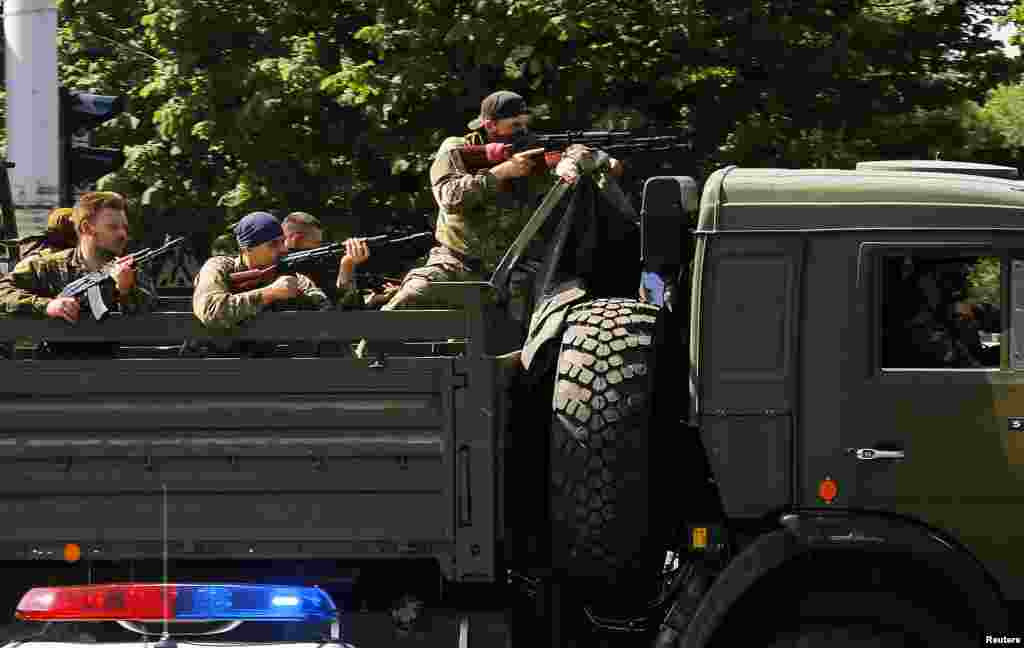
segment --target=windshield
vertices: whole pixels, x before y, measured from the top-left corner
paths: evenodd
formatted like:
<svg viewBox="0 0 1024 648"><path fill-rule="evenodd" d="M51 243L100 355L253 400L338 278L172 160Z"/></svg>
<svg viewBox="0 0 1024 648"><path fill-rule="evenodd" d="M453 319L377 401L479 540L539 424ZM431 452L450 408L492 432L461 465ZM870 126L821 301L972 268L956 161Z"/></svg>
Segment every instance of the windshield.
<svg viewBox="0 0 1024 648"><path fill-rule="evenodd" d="M241 643L248 644L287 642L292 643L325 643L331 641L331 621L247 621L223 633L195 636L191 633L205 633L216 629L213 623L168 623L168 632L180 642L196 645L223 647ZM16 620L0 629L0 642L47 641L71 643L123 643L156 642L160 636L146 636L125 628L115 622L106 621L94 622L45 622ZM146 629L160 633L163 623L146 623Z"/></svg>

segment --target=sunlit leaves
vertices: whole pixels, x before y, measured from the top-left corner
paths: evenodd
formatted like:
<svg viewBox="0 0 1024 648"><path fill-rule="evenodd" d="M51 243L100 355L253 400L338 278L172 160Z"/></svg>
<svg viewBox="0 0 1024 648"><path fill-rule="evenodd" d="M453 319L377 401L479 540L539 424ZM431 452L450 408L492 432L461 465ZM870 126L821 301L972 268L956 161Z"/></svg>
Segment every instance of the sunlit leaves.
<svg viewBox="0 0 1024 648"><path fill-rule="evenodd" d="M326 93L336 97L339 102L351 105L361 105L366 103L368 99L381 94L382 90L377 84L373 73L375 65L373 61L367 61L360 64L355 64L348 61L342 61L341 70L323 79L320 83L320 89Z"/></svg>
<svg viewBox="0 0 1024 648"><path fill-rule="evenodd" d="M132 116L103 127L101 137L132 152L117 182L131 182L139 194L154 188L151 199L183 205L224 205L239 210L277 205L313 209L329 206L365 213L392 208L434 211L427 175L430 158L444 136L463 134L483 95L503 87L526 94L541 130L606 127L631 128L654 122L665 128L692 127L696 133L696 158L673 173L698 175L720 164L848 165L859 157L894 150L928 150L930 140L955 145L927 132L960 122L938 111L969 99L982 102L986 90L1007 79L1010 68L974 30L970 14L993 15L1007 0L871 0L857 3L678 0L611 1L527 0L301 0L60 0L61 79L72 86L130 95ZM997 95L992 106L963 116L980 133L1003 123L1012 134L1010 102ZM515 224L496 222L483 244L496 255ZM107 48L111 55L89 59L81 53Z"/></svg>

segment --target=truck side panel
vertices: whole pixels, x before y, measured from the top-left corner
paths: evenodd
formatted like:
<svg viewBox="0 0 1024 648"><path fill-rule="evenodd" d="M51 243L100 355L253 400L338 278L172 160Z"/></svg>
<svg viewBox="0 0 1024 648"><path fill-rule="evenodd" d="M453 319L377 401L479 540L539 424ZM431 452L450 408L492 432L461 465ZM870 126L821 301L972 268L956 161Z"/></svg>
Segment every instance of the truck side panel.
<svg viewBox="0 0 1024 648"><path fill-rule="evenodd" d="M0 561L59 556L65 542L81 544L84 554L99 561L161 556L162 486L168 487L168 551L175 559L435 558L445 578L491 581L495 576L495 394L489 362L478 358L484 326L475 320L479 307L468 314L449 311L390 313L276 313L248 324L242 339L323 341L344 338L395 339L412 328L425 339L468 339L469 357L391 357L380 363L337 357L289 358L184 358L172 357L16 360L0 361L0 511L6 523L0 530ZM164 345L206 334L187 315L161 314L60 327L46 321L6 320L0 334L9 339L31 335L59 341L123 338L142 345Z"/></svg>
<svg viewBox="0 0 1024 648"><path fill-rule="evenodd" d="M700 427L721 492L725 511L731 516L756 517L784 507L792 500L792 427L796 391L799 308L803 249L801 240L727 235L712 237L708 243L703 282L703 353L700 370ZM757 493L752 493L744 484L759 483Z"/></svg>

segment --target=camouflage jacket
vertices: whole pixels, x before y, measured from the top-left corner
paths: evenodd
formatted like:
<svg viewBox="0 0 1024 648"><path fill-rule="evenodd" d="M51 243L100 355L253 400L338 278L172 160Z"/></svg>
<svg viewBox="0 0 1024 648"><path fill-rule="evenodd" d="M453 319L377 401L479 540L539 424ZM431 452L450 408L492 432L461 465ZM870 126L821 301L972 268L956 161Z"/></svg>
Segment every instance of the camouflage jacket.
<svg viewBox="0 0 1024 648"><path fill-rule="evenodd" d="M470 258L485 259L496 255L507 246L525 223L555 179L553 172L513 180L500 189L498 179L486 169L472 171L467 168L457 148L471 143L470 136L448 137L442 143L431 166L430 175L433 195L439 208L435 231L435 237L439 243Z"/></svg>
<svg viewBox="0 0 1024 648"><path fill-rule="evenodd" d="M193 313L206 327L228 332L245 320L271 308L263 304L260 289L255 289L232 295L229 275L249 269L240 257L215 256L207 260L196 277L193 298ZM300 296L285 302L277 302L275 306L303 308L314 307L324 310L334 307L341 309L353 309L362 307L362 301L354 280L346 287L339 290L339 299L333 304L324 292L308 277L302 274L296 274L299 286Z"/></svg>
<svg viewBox="0 0 1024 648"><path fill-rule="evenodd" d="M34 256L19 262L12 271L0 278L0 309L3 313L45 317L47 305L66 285L88 273L80 249L77 247L50 254ZM112 281L103 282L100 288L104 301L112 310L117 309L126 314L134 314L152 311L157 304L157 293L151 279L143 272L136 272L136 286L123 299L119 296Z"/></svg>
<svg viewBox="0 0 1024 648"><path fill-rule="evenodd" d="M439 208L435 236L439 243L466 256L479 259L498 258L508 247L538 206L557 178L553 170L499 184L497 178L486 169L470 171L458 151L461 146L481 143L475 133L466 136L445 138L438 150L431 167L430 174L433 195ZM574 144L563 152L563 157L573 159L583 168L592 163L588 148Z"/></svg>
<svg viewBox="0 0 1024 648"><path fill-rule="evenodd" d="M44 238L38 238L22 246L20 253L21 258L19 263L23 263L34 257L48 255L64 251L70 248L64 247L59 247L51 244Z"/></svg>

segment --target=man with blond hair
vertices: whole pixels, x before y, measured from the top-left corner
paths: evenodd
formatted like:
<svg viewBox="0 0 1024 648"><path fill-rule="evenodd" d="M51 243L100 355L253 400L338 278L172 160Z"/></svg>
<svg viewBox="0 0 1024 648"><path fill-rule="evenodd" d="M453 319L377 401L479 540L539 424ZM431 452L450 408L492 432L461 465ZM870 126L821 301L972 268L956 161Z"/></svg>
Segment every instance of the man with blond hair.
<svg viewBox="0 0 1024 648"><path fill-rule="evenodd" d="M74 247L61 251L32 257L19 264L13 271L0 278L0 313L62 319L73 324L79 320L81 305L76 298L58 296L65 286L88 273L112 266L112 282L104 282L100 287L104 303L113 309L125 313L137 313L153 310L157 299L155 288L147 276L137 276L132 257L124 255L129 238L125 198L112 192L93 192L82 195L71 216L78 239Z"/></svg>

